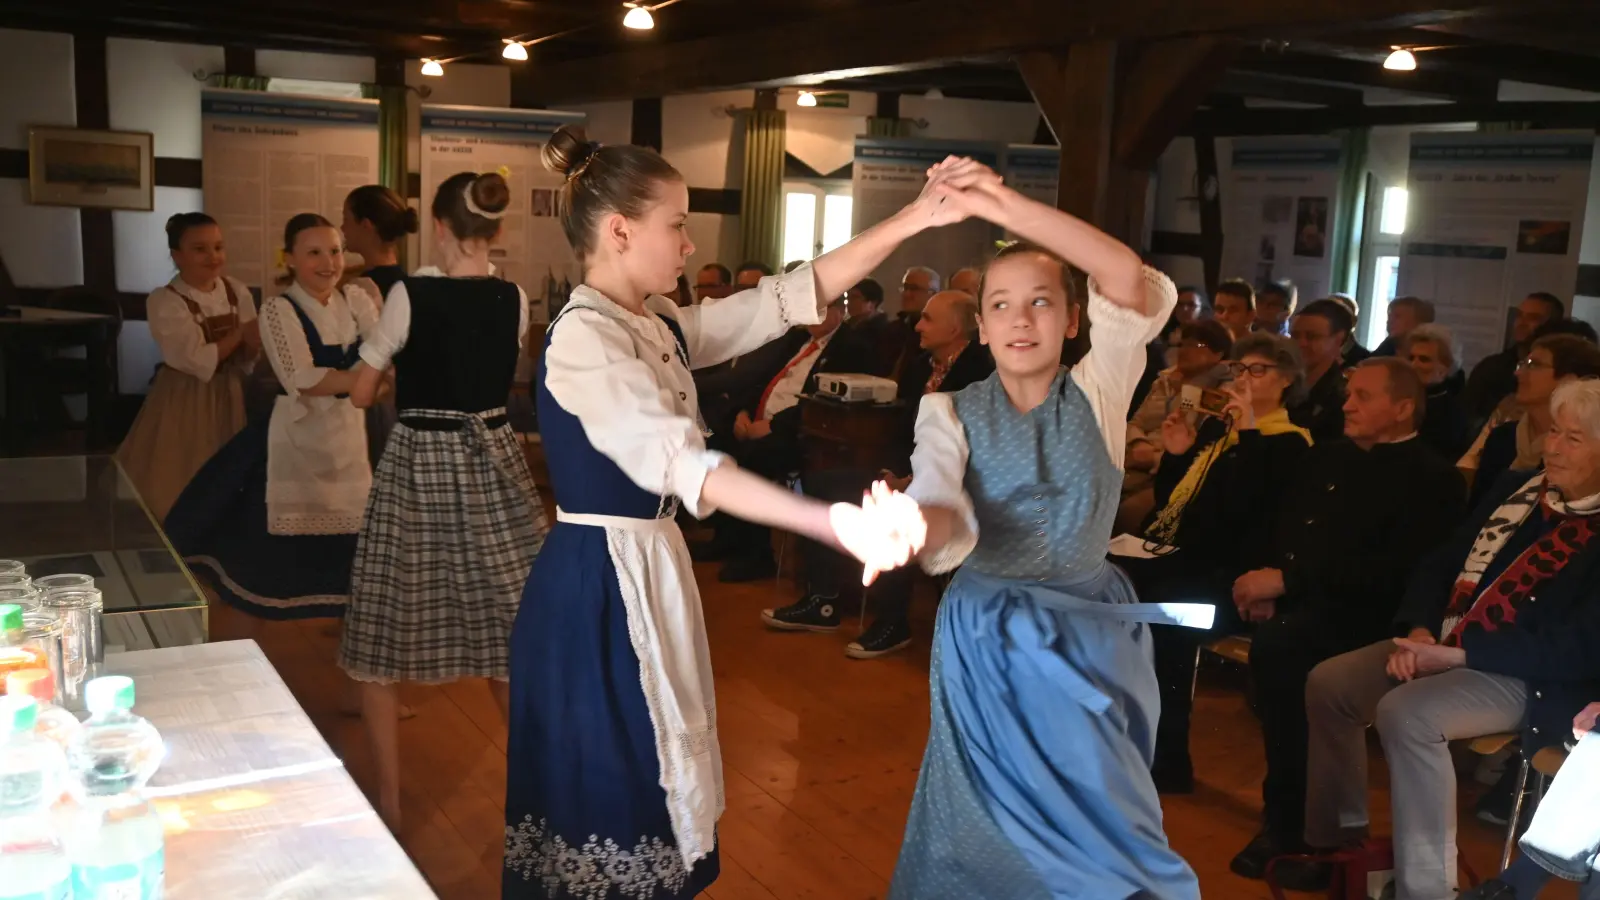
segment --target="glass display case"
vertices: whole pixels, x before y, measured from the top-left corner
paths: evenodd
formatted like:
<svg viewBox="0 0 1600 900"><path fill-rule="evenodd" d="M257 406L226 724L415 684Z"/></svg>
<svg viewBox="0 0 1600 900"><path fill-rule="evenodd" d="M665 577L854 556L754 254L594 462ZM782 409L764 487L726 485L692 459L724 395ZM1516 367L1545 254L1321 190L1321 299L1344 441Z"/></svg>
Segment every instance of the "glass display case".
<svg viewBox="0 0 1600 900"><path fill-rule="evenodd" d="M115 459L110 456L65 456L0 459L0 558L21 560L33 578L62 573L90 574L103 595L106 650L113 652L199 644L207 641L207 599Z"/></svg>

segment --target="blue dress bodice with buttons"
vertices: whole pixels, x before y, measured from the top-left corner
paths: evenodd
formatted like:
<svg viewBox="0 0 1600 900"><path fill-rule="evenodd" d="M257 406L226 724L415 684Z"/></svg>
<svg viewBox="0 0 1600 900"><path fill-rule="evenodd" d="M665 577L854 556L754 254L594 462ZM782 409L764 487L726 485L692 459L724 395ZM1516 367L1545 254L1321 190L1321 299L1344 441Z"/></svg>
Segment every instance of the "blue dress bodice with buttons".
<svg viewBox="0 0 1600 900"><path fill-rule="evenodd" d="M597 450L588 439L579 418L560 406L546 388L547 367L545 357L541 356L536 377L536 401L540 435L550 475L551 484L558 507L568 513L651 519L675 513L676 505L636 485L617 464ZM687 360L684 337L678 323L669 317L662 318L678 344L681 359ZM547 348L555 329L553 322L546 334ZM578 307L570 306L564 312Z"/></svg>
<svg viewBox="0 0 1600 900"><path fill-rule="evenodd" d="M1011 405L997 374L952 395L955 410L965 430L970 452L964 486L973 503L980 537L965 566L994 577L1055 581L1098 570L1103 563L1120 496L1121 473L1111 458L1091 404L1067 370L1060 371L1044 403L1024 414Z"/></svg>

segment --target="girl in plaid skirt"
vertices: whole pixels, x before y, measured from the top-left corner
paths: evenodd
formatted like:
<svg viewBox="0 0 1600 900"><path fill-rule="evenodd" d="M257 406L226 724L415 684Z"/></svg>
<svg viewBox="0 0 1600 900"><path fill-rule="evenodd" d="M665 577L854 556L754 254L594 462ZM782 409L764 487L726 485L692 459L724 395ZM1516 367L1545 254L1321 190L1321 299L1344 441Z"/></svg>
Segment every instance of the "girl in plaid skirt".
<svg viewBox="0 0 1600 900"><path fill-rule="evenodd" d="M394 365L397 419L377 468L352 571L350 598L340 644L339 665L362 686L362 709L380 773L379 810L390 827L398 831L400 816L397 682L442 683L466 677L488 678L502 712L507 708L507 647L525 576L545 534L545 517L519 446L506 417L506 405L528 321L527 298L515 284L490 276L489 250L512 198L502 175L461 173L443 182L432 204L438 266L398 280L387 295L378 325L363 343L354 402L370 406L385 370Z"/></svg>

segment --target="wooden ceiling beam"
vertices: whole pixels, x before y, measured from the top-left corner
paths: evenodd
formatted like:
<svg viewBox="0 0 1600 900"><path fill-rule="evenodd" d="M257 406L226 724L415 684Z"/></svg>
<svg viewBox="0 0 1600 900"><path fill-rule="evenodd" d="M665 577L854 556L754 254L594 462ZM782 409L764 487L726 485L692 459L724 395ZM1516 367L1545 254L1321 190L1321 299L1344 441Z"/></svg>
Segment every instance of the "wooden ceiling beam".
<svg viewBox="0 0 1600 900"><path fill-rule="evenodd" d="M1114 157L1121 164L1133 169L1149 169L1183 124L1217 83L1238 52L1238 46L1231 41L1206 36L1154 42L1141 47L1135 64L1130 67L1118 101L1117 124L1114 140Z"/></svg>
<svg viewBox="0 0 1600 900"><path fill-rule="evenodd" d="M1279 77L1257 72L1228 71L1212 90L1220 94L1283 102L1303 103L1325 106L1358 106L1364 103L1364 93L1360 88L1344 87Z"/></svg>
<svg viewBox="0 0 1600 900"><path fill-rule="evenodd" d="M1446 100L1494 100L1498 91L1498 79L1494 74L1446 73L1427 67L1411 72L1388 71L1376 63L1288 54L1248 51L1241 54L1233 68L1238 71L1280 78L1290 78L1335 85L1379 88Z"/></svg>
<svg viewBox="0 0 1600 900"><path fill-rule="evenodd" d="M1342 128L1486 122L1530 122L1545 128L1593 129L1600 126L1600 103L1539 101L1535 102L1483 102L1370 106L1352 108L1205 110L1196 114L1184 129L1183 133L1225 136L1251 135L1326 134Z"/></svg>
<svg viewBox="0 0 1600 900"><path fill-rule="evenodd" d="M1495 19L1450 21L1420 26L1417 30L1439 41L1467 39L1479 42L1511 45L1548 52L1590 57L1600 56L1600 32L1586 21L1575 17L1566 27L1554 27L1522 21Z"/></svg>
<svg viewBox="0 0 1600 900"><path fill-rule="evenodd" d="M1269 32L1288 35L1366 24L1376 27L1406 27L1556 0L1299 0L1128 0L1113 4L1048 0L911 0L902 3L875 2L766 29L671 43L653 43L612 54L543 64L537 58L519 75L534 84L532 91L549 103L614 100L721 88L821 82L883 73L911 66L932 67L954 59L1059 47L1085 40L1150 40L1207 34Z"/></svg>

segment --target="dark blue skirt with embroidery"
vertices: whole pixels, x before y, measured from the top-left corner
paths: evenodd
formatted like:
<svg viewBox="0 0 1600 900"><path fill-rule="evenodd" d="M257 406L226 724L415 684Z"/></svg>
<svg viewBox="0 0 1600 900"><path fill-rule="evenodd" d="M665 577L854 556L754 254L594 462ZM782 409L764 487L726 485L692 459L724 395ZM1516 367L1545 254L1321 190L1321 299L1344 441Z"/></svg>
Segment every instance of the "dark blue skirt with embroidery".
<svg viewBox="0 0 1600 900"><path fill-rule="evenodd" d="M206 580L227 604L257 617L280 620L342 616L348 597L357 535L277 535L269 532L266 498L269 415L252 421L201 468L174 504L163 525L169 539L197 577Z"/></svg>

